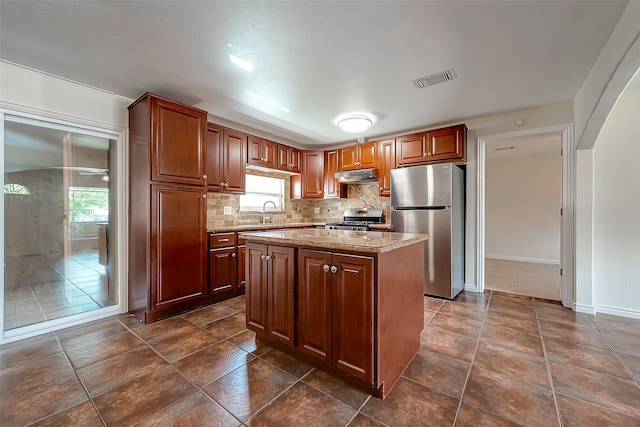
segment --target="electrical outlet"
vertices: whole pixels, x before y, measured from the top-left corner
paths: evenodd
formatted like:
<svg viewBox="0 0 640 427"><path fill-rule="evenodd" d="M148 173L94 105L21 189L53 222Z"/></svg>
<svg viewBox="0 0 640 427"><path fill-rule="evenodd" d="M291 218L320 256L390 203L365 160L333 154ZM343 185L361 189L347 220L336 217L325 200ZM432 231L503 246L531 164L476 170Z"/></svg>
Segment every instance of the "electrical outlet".
<svg viewBox="0 0 640 427"><path fill-rule="evenodd" d="M232 215L232 207L230 206L224 206L224 215Z"/></svg>
<svg viewBox="0 0 640 427"><path fill-rule="evenodd" d="M314 214L319 214L320 212L320 208L316 207L315 209L314 207Z"/></svg>

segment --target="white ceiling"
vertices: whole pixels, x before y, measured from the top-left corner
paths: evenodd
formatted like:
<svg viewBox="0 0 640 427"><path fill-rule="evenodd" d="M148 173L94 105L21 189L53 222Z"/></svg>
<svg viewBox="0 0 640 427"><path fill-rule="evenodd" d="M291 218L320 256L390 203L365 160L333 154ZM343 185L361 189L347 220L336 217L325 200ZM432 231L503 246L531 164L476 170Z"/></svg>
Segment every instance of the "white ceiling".
<svg viewBox="0 0 640 427"><path fill-rule="evenodd" d="M236 122L262 136L305 148L334 146L354 141L359 135L368 139L462 121L478 116L574 99L626 6L627 1L341 1L256 1L0 1L0 58L114 92L135 99L147 90L194 105L225 121ZM372 128L360 135L346 134L335 125L335 117L349 111L367 111L378 119ZM425 89L414 88L413 79L452 68L457 79ZM253 72L245 72L228 61L230 52L245 57L255 64ZM247 90L291 110L287 112L248 94Z"/></svg>

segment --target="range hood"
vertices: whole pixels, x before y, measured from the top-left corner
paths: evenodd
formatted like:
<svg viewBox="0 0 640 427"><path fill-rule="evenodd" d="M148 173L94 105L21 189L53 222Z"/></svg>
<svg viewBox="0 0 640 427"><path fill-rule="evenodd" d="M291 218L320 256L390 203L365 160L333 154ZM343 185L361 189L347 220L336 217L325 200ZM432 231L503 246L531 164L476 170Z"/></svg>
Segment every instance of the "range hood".
<svg viewBox="0 0 640 427"><path fill-rule="evenodd" d="M342 172L338 172L334 174L335 179L342 183L347 184L351 184L378 181L378 175L379 173L377 168L370 169L365 169L349 171Z"/></svg>

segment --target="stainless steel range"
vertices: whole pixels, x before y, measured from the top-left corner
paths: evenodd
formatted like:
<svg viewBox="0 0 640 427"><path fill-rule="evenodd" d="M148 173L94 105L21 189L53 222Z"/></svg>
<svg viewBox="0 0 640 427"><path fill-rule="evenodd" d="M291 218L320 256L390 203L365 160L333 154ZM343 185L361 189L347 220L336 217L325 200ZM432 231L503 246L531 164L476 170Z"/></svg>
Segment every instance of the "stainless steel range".
<svg viewBox="0 0 640 427"><path fill-rule="evenodd" d="M364 231L368 230L368 224L378 224L383 222L383 213L382 209L366 208L363 209L350 209L346 210L343 217L343 221L327 223L325 229L349 230Z"/></svg>

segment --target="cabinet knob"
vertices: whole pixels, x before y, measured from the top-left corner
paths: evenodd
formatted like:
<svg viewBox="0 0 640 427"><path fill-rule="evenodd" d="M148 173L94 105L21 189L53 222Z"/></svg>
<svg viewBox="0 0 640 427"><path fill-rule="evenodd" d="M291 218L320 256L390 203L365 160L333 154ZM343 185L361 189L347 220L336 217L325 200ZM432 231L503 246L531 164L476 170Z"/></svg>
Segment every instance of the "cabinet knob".
<svg viewBox="0 0 640 427"><path fill-rule="evenodd" d="M428 155L429 154L425 152L424 154L423 152L423 157L427 157Z"/></svg>
<svg viewBox="0 0 640 427"><path fill-rule="evenodd" d="M336 273L338 270L339 269L335 266L331 266L330 269L331 273Z"/></svg>
<svg viewBox="0 0 640 427"><path fill-rule="evenodd" d="M234 254L233 252L231 255L232 258L235 258L236 256L235 252Z"/></svg>
<svg viewBox="0 0 640 427"><path fill-rule="evenodd" d="M330 266L325 264L324 266L323 264L323 270L324 272L328 272L330 270Z"/></svg>
<svg viewBox="0 0 640 427"><path fill-rule="evenodd" d="M206 199L207 195L206 194L202 194L202 198L205 199Z"/></svg>
<svg viewBox="0 0 640 427"><path fill-rule="evenodd" d="M264 260L266 259L266 256L265 255L261 255L261 259Z"/></svg>
<svg viewBox="0 0 640 427"><path fill-rule="evenodd" d="M427 156L431 156L432 155L429 151L427 154Z"/></svg>
<svg viewBox="0 0 640 427"><path fill-rule="evenodd" d="M203 175L202 179L206 180L207 179L207 175L205 175L207 174Z"/></svg>
<svg viewBox="0 0 640 427"><path fill-rule="evenodd" d="M268 254L265 258L267 261L271 259L271 256L269 255Z"/></svg>

